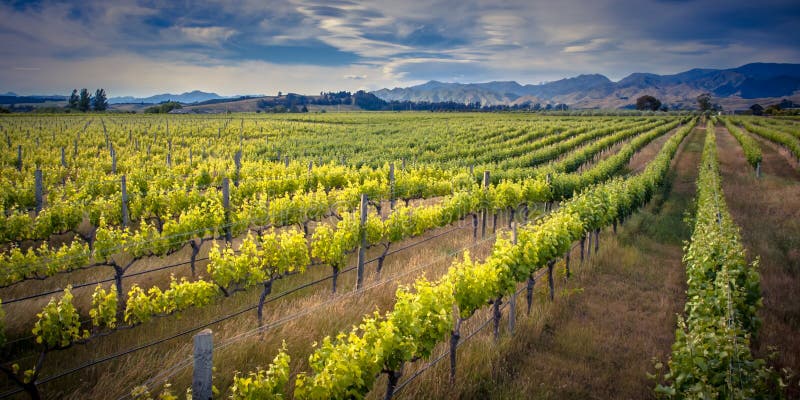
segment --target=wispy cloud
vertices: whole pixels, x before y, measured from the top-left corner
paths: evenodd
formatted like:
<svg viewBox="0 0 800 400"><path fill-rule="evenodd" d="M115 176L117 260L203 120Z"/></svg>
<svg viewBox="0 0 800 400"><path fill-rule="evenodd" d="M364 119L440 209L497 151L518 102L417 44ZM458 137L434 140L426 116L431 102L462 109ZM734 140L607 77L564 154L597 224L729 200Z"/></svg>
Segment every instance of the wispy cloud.
<svg viewBox="0 0 800 400"><path fill-rule="evenodd" d="M181 27L177 30L182 33L186 39L192 42L203 44L214 44L218 45L237 33L236 30L229 28L217 26L210 27Z"/></svg>
<svg viewBox="0 0 800 400"><path fill-rule="evenodd" d="M611 42L611 40L606 38L598 38L596 39L592 39L587 42L580 44L576 44L564 47L563 52L566 53L577 53L584 52L597 51L606 48Z"/></svg>

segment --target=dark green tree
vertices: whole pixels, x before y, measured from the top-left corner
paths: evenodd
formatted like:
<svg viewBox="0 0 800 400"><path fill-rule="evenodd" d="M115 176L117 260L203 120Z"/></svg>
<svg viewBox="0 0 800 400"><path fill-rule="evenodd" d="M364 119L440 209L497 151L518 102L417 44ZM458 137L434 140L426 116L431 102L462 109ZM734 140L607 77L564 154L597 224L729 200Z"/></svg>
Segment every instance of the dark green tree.
<svg viewBox="0 0 800 400"><path fill-rule="evenodd" d="M73 109L77 109L79 101L79 98L77 89L73 89L68 101L68 108Z"/></svg>
<svg viewBox="0 0 800 400"><path fill-rule="evenodd" d="M168 101L158 105L146 108L143 112L148 114L153 113L168 113L173 110L182 108L181 104L177 102Z"/></svg>
<svg viewBox="0 0 800 400"><path fill-rule="evenodd" d="M660 100L659 100L653 96L649 95L644 95L636 99L636 109L642 111L647 110L656 111L660 108L662 104Z"/></svg>
<svg viewBox="0 0 800 400"><path fill-rule="evenodd" d="M760 104L756 103L751 106L750 109L751 110L753 115L757 115L758 116L763 115L764 111L764 109Z"/></svg>
<svg viewBox="0 0 800 400"><path fill-rule="evenodd" d="M80 92L79 96L78 107L77 105L78 110L85 112L89 110L91 105L91 96L87 89L83 88Z"/></svg>
<svg viewBox="0 0 800 400"><path fill-rule="evenodd" d="M101 88L96 90L94 98L92 99L92 103L94 111L105 111L108 107L107 97L104 89Z"/></svg>
<svg viewBox="0 0 800 400"><path fill-rule="evenodd" d="M764 109L764 114L771 115L779 115L781 112L781 108L779 104L774 104L767 106L765 110Z"/></svg>
<svg viewBox="0 0 800 400"><path fill-rule="evenodd" d="M700 110L700 111L705 112L711 110L713 106L711 102L711 95L708 93L703 93L697 97L698 106Z"/></svg>

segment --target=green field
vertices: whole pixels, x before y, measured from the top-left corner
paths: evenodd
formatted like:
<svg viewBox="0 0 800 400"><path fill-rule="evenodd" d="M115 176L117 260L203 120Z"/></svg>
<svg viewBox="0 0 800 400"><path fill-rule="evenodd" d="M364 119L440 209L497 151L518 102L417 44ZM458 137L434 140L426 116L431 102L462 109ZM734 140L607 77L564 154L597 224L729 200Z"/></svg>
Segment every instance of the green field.
<svg viewBox="0 0 800 400"><path fill-rule="evenodd" d="M290 114L1 116L0 201L0 294L2 313L0 398L117 398L135 393L141 398L183 392L192 385L192 336L207 328L213 331L213 379L219 398L648 398L767 398L800 396L796 371L800 370L799 276L800 121L788 118L677 116L547 116L523 113L363 113Z"/></svg>

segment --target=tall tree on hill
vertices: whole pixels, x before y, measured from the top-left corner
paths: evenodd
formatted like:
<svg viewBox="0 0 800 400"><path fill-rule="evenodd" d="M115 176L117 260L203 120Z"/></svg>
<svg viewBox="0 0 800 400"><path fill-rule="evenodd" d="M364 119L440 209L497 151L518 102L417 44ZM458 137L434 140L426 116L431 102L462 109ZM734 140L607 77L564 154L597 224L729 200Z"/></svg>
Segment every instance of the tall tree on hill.
<svg viewBox="0 0 800 400"><path fill-rule="evenodd" d="M68 101L68 108L73 109L77 109L79 101L79 98L77 89L73 89Z"/></svg>
<svg viewBox="0 0 800 400"><path fill-rule="evenodd" d="M698 106L701 112L702 111L703 112L711 110L713 106L711 102L711 95L708 93L703 93L697 97Z"/></svg>
<svg viewBox="0 0 800 400"><path fill-rule="evenodd" d="M655 111L659 110L662 104L658 99L653 96L649 95L645 95L640 97L636 101L636 106L637 110L642 110L640 111L648 110Z"/></svg>
<svg viewBox="0 0 800 400"><path fill-rule="evenodd" d="M85 112L89 110L91 105L91 96L87 89L83 88L80 92L79 97L78 106L77 108L81 111Z"/></svg>
<svg viewBox="0 0 800 400"><path fill-rule="evenodd" d="M96 90L94 98L92 99L93 107L94 111L105 111L108 106L107 97L104 89L101 88Z"/></svg>

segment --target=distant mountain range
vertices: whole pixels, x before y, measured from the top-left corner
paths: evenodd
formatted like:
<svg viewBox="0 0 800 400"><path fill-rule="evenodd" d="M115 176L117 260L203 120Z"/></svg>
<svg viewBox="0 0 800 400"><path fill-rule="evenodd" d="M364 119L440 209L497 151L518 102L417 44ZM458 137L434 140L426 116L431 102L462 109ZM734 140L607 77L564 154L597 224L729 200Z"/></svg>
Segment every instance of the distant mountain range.
<svg viewBox="0 0 800 400"><path fill-rule="evenodd" d="M634 73L616 82L600 74L581 75L552 82L536 85L530 84L522 85L514 81L497 81L482 83L448 83L436 81L405 88L381 89L370 93L383 100L389 101L480 103L484 105L503 105L566 104L573 108L633 108L637 98L643 95L653 95L671 109L696 108L696 96L708 92L713 96L713 101L728 110L745 109L756 102L764 106L778 103L785 98L800 104L800 64L753 63L730 69L695 69L671 75L660 75L648 73ZM162 94L146 97L110 97L109 103L120 109L139 109L146 105L172 101L194 105L245 100L264 96L221 96L217 94L197 90L180 94ZM57 95L20 95L10 92L0 94L0 105L38 104L45 106L65 104L67 96Z"/></svg>
<svg viewBox="0 0 800 400"><path fill-rule="evenodd" d="M168 101L173 101L185 104L191 104L202 103L210 101L221 101L236 100L244 96L221 96L215 93L210 93L197 90L180 94L171 94L167 93L144 97L122 96L124 97L112 97L108 99L109 104L156 104ZM59 95L19 95L11 91L0 94L0 104L29 104L66 101L69 96Z"/></svg>
<svg viewBox="0 0 800 400"><path fill-rule="evenodd" d="M240 96L229 97L221 96L215 93L210 93L197 90L191 92L187 92L180 94L159 94L148 97L140 98L129 96L117 97L113 97L108 100L110 104L135 103L155 104L170 101L185 103L197 103L212 100L226 99L239 97Z"/></svg>
<svg viewBox="0 0 800 400"><path fill-rule="evenodd" d="M22 104L31 105L35 104L40 105L47 103L53 104L65 101L67 99L65 96L55 95L39 95L21 96L11 92L0 94L0 105L18 105Z"/></svg>
<svg viewBox="0 0 800 400"><path fill-rule="evenodd" d="M634 73L615 83L601 74L583 75L537 85L522 85L514 81L496 81L484 83L449 83L430 81L424 84L405 88L383 89L371 92L385 101L421 101L434 102L453 101L461 103L471 103L480 102L484 105L545 104L565 103L573 108L621 108L632 107L638 97L646 94L653 95L672 108L693 108L696 104L696 97L703 93L711 93L715 101L727 109L743 109L756 102L766 103L779 102L781 98L790 98L796 101L800 99L800 64L754 63L731 69L695 69L672 75L661 75L646 73Z"/></svg>

